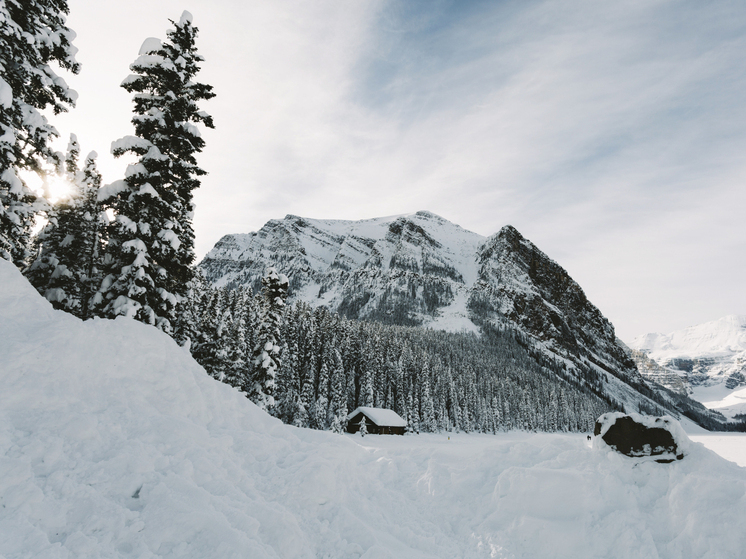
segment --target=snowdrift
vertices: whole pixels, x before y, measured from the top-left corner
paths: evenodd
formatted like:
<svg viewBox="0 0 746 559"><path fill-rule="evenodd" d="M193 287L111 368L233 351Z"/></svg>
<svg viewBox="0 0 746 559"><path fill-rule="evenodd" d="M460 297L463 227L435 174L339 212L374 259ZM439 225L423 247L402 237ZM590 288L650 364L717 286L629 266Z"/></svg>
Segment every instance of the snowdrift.
<svg viewBox="0 0 746 559"><path fill-rule="evenodd" d="M583 436L511 433L500 436L430 435L399 437L343 436L288 427L264 414L231 387L214 381L173 341L152 328L127 319L81 321L51 308L9 263L0 263L0 556L58 558L111 557L385 558L480 557L740 558L746 548L746 471L693 442L685 460L668 465L636 461L605 449L591 448Z"/></svg>

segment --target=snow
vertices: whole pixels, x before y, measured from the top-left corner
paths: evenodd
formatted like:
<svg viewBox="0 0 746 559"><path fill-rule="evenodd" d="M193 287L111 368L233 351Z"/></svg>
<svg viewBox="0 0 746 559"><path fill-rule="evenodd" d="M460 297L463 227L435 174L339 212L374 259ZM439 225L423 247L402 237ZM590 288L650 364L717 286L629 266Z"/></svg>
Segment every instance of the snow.
<svg viewBox="0 0 746 559"><path fill-rule="evenodd" d="M719 319L667 334L656 333L639 336L629 344L631 348L645 351L653 359L657 361L672 358L690 358L717 357L739 352L746 351L746 316L730 315Z"/></svg>
<svg viewBox="0 0 746 559"><path fill-rule="evenodd" d="M115 181L110 184L106 184L100 188L98 190L97 198L99 202L105 202L118 195L128 189L129 187L126 182L120 179Z"/></svg>
<svg viewBox="0 0 746 559"><path fill-rule="evenodd" d="M0 76L0 107L6 109L10 109L12 105L13 99L13 92L11 86Z"/></svg>
<svg viewBox="0 0 746 559"><path fill-rule="evenodd" d="M145 183L140 186L138 193L140 195L146 195L150 196L154 198L159 198L160 196L154 188L150 183Z"/></svg>
<svg viewBox="0 0 746 559"><path fill-rule="evenodd" d="M148 170L143 164L138 162L139 163L129 164L125 171L125 177L128 178L141 175L144 176L148 175Z"/></svg>
<svg viewBox="0 0 746 559"><path fill-rule="evenodd" d="M695 442L701 443L707 448L715 452L726 459L736 463L740 466L746 468L746 434L740 433L707 433L705 434L690 435L690 439Z"/></svg>
<svg viewBox="0 0 746 559"><path fill-rule="evenodd" d="M159 232L158 237L162 239L170 245L174 251L178 250L181 244L181 242L176 233L171 229L164 229Z"/></svg>
<svg viewBox="0 0 746 559"><path fill-rule="evenodd" d="M435 330L439 330L451 332L464 332L477 334L481 333L480 329L470 320L467 306L469 294L467 288L460 288L454 294L454 298L450 305L442 308L438 309L438 315L435 319L424 320L423 327Z"/></svg>
<svg viewBox="0 0 746 559"><path fill-rule="evenodd" d="M162 50L162 43L160 39L153 37L149 37L143 42L139 51L138 55L145 55Z"/></svg>
<svg viewBox="0 0 746 559"><path fill-rule="evenodd" d="M9 188L9 192L12 194L21 194L23 191L23 183L18 177L15 172L12 168L6 168L0 176L0 179L10 185Z"/></svg>
<svg viewBox="0 0 746 559"><path fill-rule="evenodd" d="M165 557L340 558L627 558L741 558L746 538L746 470L693 441L685 459L669 464L639 461L591 444L583 435L504 433L499 435L443 434L396 437L338 435L286 426L261 411L235 390L208 377L184 349L156 329L128 319L82 321L51 308L10 263L0 260L0 553L7 558ZM743 442L746 438L717 435L709 444L729 449L728 440Z"/></svg>
<svg viewBox="0 0 746 559"><path fill-rule="evenodd" d="M352 418L357 414L361 412L379 426L398 427L406 427L407 423L406 420L402 419L397 413L392 410L372 407L360 406L348 415L348 420Z"/></svg>
<svg viewBox="0 0 746 559"><path fill-rule="evenodd" d="M732 419L735 415L746 413L746 387L742 386L732 389L727 389L723 383L710 386L698 386L692 387L692 392L691 397L700 402L708 408L716 410L723 414L727 417Z"/></svg>
<svg viewBox="0 0 746 559"><path fill-rule="evenodd" d="M131 150L139 152L145 152L154 146L147 140L133 135L129 135L112 142L111 147L111 153L115 155L121 153Z"/></svg>
<svg viewBox="0 0 746 559"><path fill-rule="evenodd" d="M193 21L193 16L190 12L185 10L182 14L180 20L178 24L179 27L182 27L187 24L191 24Z"/></svg>

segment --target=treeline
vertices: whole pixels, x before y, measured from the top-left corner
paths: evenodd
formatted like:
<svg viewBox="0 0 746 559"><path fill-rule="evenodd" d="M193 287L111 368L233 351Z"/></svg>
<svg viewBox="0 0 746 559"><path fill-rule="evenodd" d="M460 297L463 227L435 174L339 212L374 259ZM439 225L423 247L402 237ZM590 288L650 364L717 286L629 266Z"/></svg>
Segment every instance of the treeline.
<svg viewBox="0 0 746 559"><path fill-rule="evenodd" d="M271 343L280 345L279 364L270 391L272 405L265 408L286 423L318 429L344 430L347 414L360 405L392 409L407 421L409 432L459 431L492 433L511 429L584 432L592 430L596 417L620 406L601 394L600 380L589 372L580 378L568 372L562 363L530 349L529 344L512 330L487 330L482 337L352 320L302 302L284 308L279 323L279 338ZM254 295L251 289L210 288L200 285L184 308L174 336L182 343L188 343L193 356L212 376L250 394L258 366L257 353L268 345L262 332L271 298Z"/></svg>

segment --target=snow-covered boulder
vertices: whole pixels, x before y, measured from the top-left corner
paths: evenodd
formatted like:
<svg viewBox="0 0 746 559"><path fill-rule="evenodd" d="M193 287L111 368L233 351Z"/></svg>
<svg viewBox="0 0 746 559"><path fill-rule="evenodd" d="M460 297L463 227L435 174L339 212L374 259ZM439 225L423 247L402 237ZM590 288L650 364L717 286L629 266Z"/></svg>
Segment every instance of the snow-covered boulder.
<svg viewBox="0 0 746 559"><path fill-rule="evenodd" d="M631 457L642 457L657 456L656 462L666 463L683 459L689 440L686 434L678 422L669 416L658 417L644 416L635 413L627 414L619 412L611 412L603 415L596 421L594 432L595 436L616 451Z"/></svg>

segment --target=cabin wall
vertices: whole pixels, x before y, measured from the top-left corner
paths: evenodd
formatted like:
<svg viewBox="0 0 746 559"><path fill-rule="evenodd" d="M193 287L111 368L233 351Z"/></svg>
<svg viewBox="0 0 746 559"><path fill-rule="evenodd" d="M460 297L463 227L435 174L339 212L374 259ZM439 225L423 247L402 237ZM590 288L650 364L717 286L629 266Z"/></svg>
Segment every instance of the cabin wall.
<svg viewBox="0 0 746 559"><path fill-rule="evenodd" d="M380 427L374 423L366 416L365 417L366 427L368 434L385 434L404 435L405 429L404 427L400 427L384 426ZM358 432L360 428L359 424L363 415L360 413L349 420L346 431L349 433L354 434Z"/></svg>

